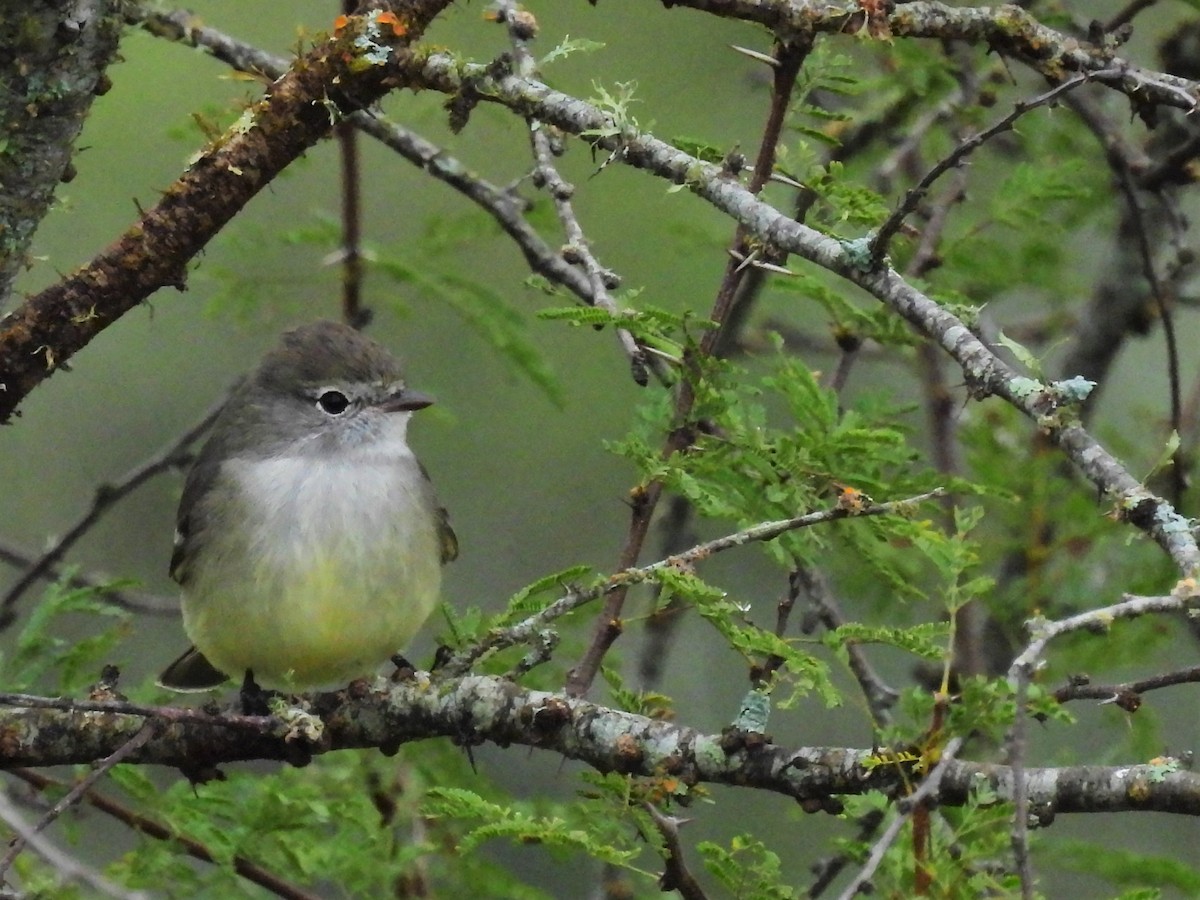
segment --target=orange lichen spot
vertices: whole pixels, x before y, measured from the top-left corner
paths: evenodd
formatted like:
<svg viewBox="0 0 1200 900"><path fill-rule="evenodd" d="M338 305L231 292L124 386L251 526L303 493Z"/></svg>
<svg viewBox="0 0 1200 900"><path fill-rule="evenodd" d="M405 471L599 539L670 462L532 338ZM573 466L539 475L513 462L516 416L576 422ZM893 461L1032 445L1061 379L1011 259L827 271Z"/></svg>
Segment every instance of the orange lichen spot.
<svg viewBox="0 0 1200 900"><path fill-rule="evenodd" d="M870 497L860 490L848 485L834 483L834 489L837 494L836 508L845 510L853 515L863 512L872 502Z"/></svg>
<svg viewBox="0 0 1200 900"><path fill-rule="evenodd" d="M350 17L346 15L338 15L334 21L334 35L338 37L350 22Z"/></svg>
<svg viewBox="0 0 1200 900"><path fill-rule="evenodd" d="M394 12L386 11L379 14L376 20L379 25L390 25L393 33L397 37L404 37L407 33L407 27Z"/></svg>

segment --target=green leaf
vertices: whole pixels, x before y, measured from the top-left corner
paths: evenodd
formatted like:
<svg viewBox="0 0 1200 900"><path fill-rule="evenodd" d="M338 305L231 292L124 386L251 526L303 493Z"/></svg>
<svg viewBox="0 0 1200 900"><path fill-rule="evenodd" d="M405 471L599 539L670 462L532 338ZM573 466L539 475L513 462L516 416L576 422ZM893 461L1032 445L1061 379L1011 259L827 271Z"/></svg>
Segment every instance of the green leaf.
<svg viewBox="0 0 1200 900"><path fill-rule="evenodd" d="M528 585L511 596L504 611L494 620L491 627L495 627L520 621L543 610L546 604L540 599L551 590L557 595L562 592L564 587L592 572L593 568L587 565L576 565L545 576Z"/></svg>
<svg viewBox="0 0 1200 900"><path fill-rule="evenodd" d="M605 43L581 38L572 39L568 36L564 36L563 40L542 58L538 62L539 67L543 67L572 55L593 53L605 47Z"/></svg>
<svg viewBox="0 0 1200 900"><path fill-rule="evenodd" d="M841 650L849 644L877 643L892 646L926 659L943 660L947 652L946 644L949 634L949 624L942 622L928 622L908 627L898 627L849 622L823 634L821 640L826 646Z"/></svg>
<svg viewBox="0 0 1200 900"><path fill-rule="evenodd" d="M627 687L617 670L607 666L601 666L601 674L609 688L613 704L619 709L635 714L658 718L669 717L672 707L672 700L667 696L658 692L635 691Z"/></svg>
<svg viewBox="0 0 1200 900"><path fill-rule="evenodd" d="M1026 347L1018 342L1006 336L1002 331L998 331L996 338L997 342L1009 350L1020 363L1040 381L1045 380L1045 373L1040 359Z"/></svg>
<svg viewBox="0 0 1200 900"><path fill-rule="evenodd" d="M425 814L430 817L449 817L461 820L476 820L480 821L459 840L458 853L469 853L488 840L503 838L522 844L539 844L554 848L577 850L609 865L628 867L639 854L637 850L619 849L599 840L586 829L558 817L534 816L515 806L507 806L487 801L472 791L460 788L440 787L429 790L424 805Z"/></svg>
<svg viewBox="0 0 1200 900"><path fill-rule="evenodd" d="M34 686L50 675L56 676L56 689L64 693L73 693L96 681L104 664L113 662L110 655L129 628L132 619L131 614L103 599L105 591L127 586L130 582L116 582L98 587L72 588L67 582L69 571L62 579L49 587L38 604L34 606L11 651L0 659L0 671L9 690L27 689ZM67 638L56 632L69 615L81 615L100 620L103 627L84 638Z"/></svg>
<svg viewBox="0 0 1200 900"><path fill-rule="evenodd" d="M697 848L705 867L728 891L729 895L747 900L791 900L800 896L796 889L784 882L780 857L755 836L744 834L733 838L727 848L714 842L704 841L698 844Z"/></svg>

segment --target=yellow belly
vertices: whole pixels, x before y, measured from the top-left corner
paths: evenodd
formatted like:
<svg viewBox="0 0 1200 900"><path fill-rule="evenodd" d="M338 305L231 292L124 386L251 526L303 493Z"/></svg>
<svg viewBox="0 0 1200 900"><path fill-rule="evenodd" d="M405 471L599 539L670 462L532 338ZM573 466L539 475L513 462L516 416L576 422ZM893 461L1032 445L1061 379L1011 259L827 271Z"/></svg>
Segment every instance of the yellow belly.
<svg viewBox="0 0 1200 900"><path fill-rule="evenodd" d="M356 677L367 676L410 641L435 606L440 584L440 565L432 557L408 567L397 562L397 550L392 547L389 558L381 554L338 564L326 557L287 574L262 568L235 589L201 578L184 599L184 624L190 638L214 665L237 680L251 669L257 682L264 687L295 690L343 684Z"/></svg>

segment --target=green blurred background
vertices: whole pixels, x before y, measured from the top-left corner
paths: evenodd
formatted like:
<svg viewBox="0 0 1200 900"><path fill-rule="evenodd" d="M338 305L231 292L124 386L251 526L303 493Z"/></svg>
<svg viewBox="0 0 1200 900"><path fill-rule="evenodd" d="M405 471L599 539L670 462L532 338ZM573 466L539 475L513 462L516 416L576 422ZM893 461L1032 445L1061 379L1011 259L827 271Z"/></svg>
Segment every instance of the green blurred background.
<svg viewBox="0 0 1200 900"><path fill-rule="evenodd" d="M603 444L624 434L645 391L634 384L612 334L533 318L548 299L524 283L528 270L515 247L463 198L364 137L364 239L379 257L476 280L509 306L521 335L557 374L556 398L528 379L472 323L473 313L430 291L374 270L366 279L365 301L376 313L369 332L407 359L411 382L439 400L413 427L414 442L452 516L463 554L447 571L446 600L498 609L511 593L540 576L581 562L611 570L629 519L625 499L637 476ZM35 550L81 513L97 486L121 475L196 421L290 324L339 314L339 270L323 264L340 205L336 146L326 141L255 199L190 268L187 292L162 291L105 332L27 399L20 418L0 435L5 539ZM85 261L114 238L177 177L203 140L192 113L225 127L261 89L206 55L130 29L123 41L110 92L98 100L79 144L76 179L63 187L33 246L38 262L19 282L18 291L34 292ZM760 29L642 0L530 3L540 22L543 55L568 35L603 42L605 48L558 62L544 73L553 86L585 96L594 94L593 81L638 83L634 116L659 137L693 137L753 154L766 109L764 68L729 49L731 42L766 52L770 37ZM724 267L731 225L695 197L615 164L602 171L583 145L573 142L560 167L577 186L576 208L599 259L644 293L638 303L707 311ZM158 477L110 512L69 557L81 570L136 580L147 591L170 598L176 592L166 573L181 475ZM465 132L449 134L441 95L400 93L387 100L385 113L442 145L498 185L521 177L531 165L523 124L503 110L477 107ZM676 699L682 722L712 732L729 723L747 686L744 665L705 625L686 622L661 689ZM768 822L798 885L828 829L847 835L849 828L826 817L805 819L782 798L715 791L722 803L737 803L733 815L700 809L687 839L724 836ZM280 55L331 24L339 9L331 1L276 4L197 0L190 7L208 24ZM816 699L771 721L780 742L868 746L872 737L860 709L827 710ZM760 553L736 552L714 559L705 574L754 605L759 621L768 621L785 581ZM145 618L124 642L118 659L127 685L144 683L185 646L178 619ZM527 792L574 790L573 769L545 755L482 749L479 771ZM502 29L483 20L483 3L460 3L439 19L426 40L485 62L508 46ZM1113 838L1126 849L1187 852L1200 835L1191 821L1140 818ZM544 867L537 879L563 897L579 873L535 848L499 849L515 865ZM827 337L821 310L775 296L759 315L786 314L790 325ZM1125 357L1119 372L1159 370L1158 348L1142 344ZM1056 823L1056 836L1095 836L1100 817ZM540 204L534 216L552 247L562 241L543 198L524 187ZM894 368L856 370L865 387L897 380ZM634 660L641 638L636 613L618 654ZM910 661L880 653L883 669L903 682ZM1175 752L1196 747L1196 728L1171 734ZM426 660L440 623L433 621L413 656ZM1071 896L1091 896L1092 882L1062 883ZM816 369L832 364L831 351L807 360ZM25 597L23 611L35 604L40 586ZM1115 723L1096 717L1101 736ZM705 522L705 537L727 530Z"/></svg>

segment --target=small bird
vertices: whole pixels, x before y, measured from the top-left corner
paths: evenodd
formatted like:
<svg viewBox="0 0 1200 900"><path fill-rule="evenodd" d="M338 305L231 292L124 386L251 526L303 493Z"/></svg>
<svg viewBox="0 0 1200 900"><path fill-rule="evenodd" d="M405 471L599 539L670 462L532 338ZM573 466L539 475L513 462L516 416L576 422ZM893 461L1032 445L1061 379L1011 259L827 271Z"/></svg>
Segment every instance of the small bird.
<svg viewBox="0 0 1200 900"><path fill-rule="evenodd" d="M433 403L431 398L406 386L398 360L377 342L333 321L319 321L288 331L226 403L187 477L179 508L171 575L181 585L184 628L194 646L166 668L158 683L174 690L205 690L242 675L265 689L299 690L332 685L369 674L408 643L438 603L442 565L457 556L457 541L426 472L407 444L406 431L412 413Z"/></svg>

